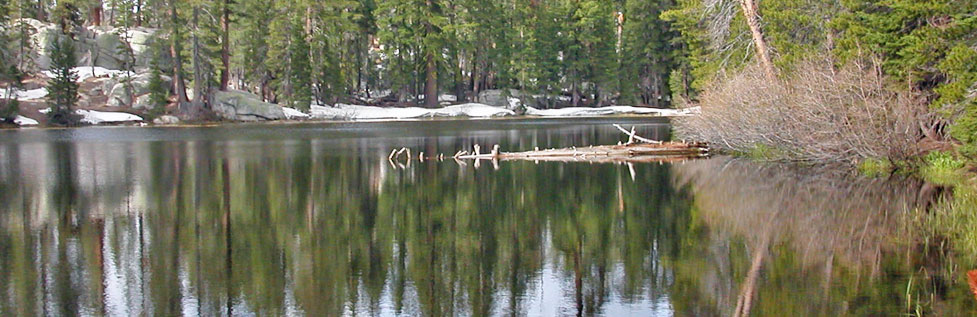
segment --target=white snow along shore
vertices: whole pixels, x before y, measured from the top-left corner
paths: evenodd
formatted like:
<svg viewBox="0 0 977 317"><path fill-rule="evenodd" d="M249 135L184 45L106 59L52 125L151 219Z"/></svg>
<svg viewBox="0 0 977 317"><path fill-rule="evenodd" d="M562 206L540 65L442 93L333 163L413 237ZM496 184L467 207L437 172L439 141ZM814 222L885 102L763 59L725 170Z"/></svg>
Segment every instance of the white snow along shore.
<svg viewBox="0 0 977 317"><path fill-rule="evenodd" d="M39 122L31 118L22 116L23 115L18 115L14 120L14 124L18 125L19 126L35 126L39 124Z"/></svg>
<svg viewBox="0 0 977 317"><path fill-rule="evenodd" d="M85 110L79 109L74 112L82 117L80 121L87 124L117 123L128 122L140 122L144 120L142 117L128 113L122 112L107 112L91 110ZM50 112L50 108L40 109L39 112L46 114Z"/></svg>
<svg viewBox="0 0 977 317"><path fill-rule="evenodd" d="M467 103L434 109L413 107L403 108L388 108L369 106L338 104L334 107L326 107L313 105L310 112L313 118L322 119L351 120L409 119L416 118L447 117L495 117L516 115L513 111L501 108L475 103Z"/></svg>
<svg viewBox="0 0 977 317"><path fill-rule="evenodd" d="M286 118L289 119L308 118L311 116L310 115L302 112L294 108L286 107L282 107L283 112Z"/></svg>

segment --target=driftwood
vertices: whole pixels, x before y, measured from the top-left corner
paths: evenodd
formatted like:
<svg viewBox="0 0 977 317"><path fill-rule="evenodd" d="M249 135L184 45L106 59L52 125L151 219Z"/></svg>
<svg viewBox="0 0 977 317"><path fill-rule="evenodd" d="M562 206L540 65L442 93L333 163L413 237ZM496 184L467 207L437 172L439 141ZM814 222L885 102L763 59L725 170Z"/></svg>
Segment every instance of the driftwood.
<svg viewBox="0 0 977 317"><path fill-rule="evenodd" d="M689 159L709 156L709 149L707 145L702 143L670 142L655 141L638 136L632 128L630 132L617 124L613 125L629 137L628 143L623 144L565 148L541 150L537 148L531 151L519 152L502 152L499 145L494 145L489 153L483 153L480 145L474 144L472 152L461 150L450 157L460 164L466 165L463 160L474 160L477 167L480 160L492 160L494 165L499 161L518 160L602 163L659 163L683 161ZM406 160L408 164L414 159L409 148L393 149L388 157L392 164L406 154ZM445 157L444 153L427 157L422 151L416 158L420 161L443 161Z"/></svg>
<svg viewBox="0 0 977 317"><path fill-rule="evenodd" d="M519 159L528 160L549 160L565 158L596 160L607 160L671 158L694 158L708 155L708 149L704 144L673 142L663 142L661 143L642 143L600 146L592 146L579 148L575 147L559 149L538 150L522 152L489 154L489 158L497 158L503 160Z"/></svg>

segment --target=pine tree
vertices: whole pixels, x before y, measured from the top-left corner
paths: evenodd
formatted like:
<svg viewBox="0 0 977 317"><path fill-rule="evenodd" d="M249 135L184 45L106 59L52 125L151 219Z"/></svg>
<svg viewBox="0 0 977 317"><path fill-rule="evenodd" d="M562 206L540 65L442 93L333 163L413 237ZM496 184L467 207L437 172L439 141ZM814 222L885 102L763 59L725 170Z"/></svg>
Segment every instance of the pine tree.
<svg viewBox="0 0 977 317"><path fill-rule="evenodd" d="M235 16L236 26L232 31L232 64L239 72L242 80L246 83L246 89L252 91L266 100L270 100L270 83L272 75L269 67L272 63L268 58L269 45L268 40L271 20L273 15L272 2L264 0L237 0L236 5Z"/></svg>
<svg viewBox="0 0 977 317"><path fill-rule="evenodd" d="M0 122L12 122L19 110L19 105L15 96L16 89L20 87L20 78L16 63L16 56L6 44L0 44L0 84L3 84L4 97L0 99ZM0 43L9 43L15 35L12 26L9 9L4 2L0 2Z"/></svg>
<svg viewBox="0 0 977 317"><path fill-rule="evenodd" d="M669 6L669 1L627 0L625 4L621 34L621 80L620 84L621 102L656 107L665 107L669 105L670 93L669 85L671 72L675 67L675 48L672 47L675 37L669 23L660 18L661 12Z"/></svg>
<svg viewBox="0 0 977 317"><path fill-rule="evenodd" d="M192 80L194 95L191 103L192 113L198 115L205 109L209 108L209 97L211 90L219 85L215 67L219 62L220 38L222 30L218 29L219 23L216 19L217 15L220 11L215 0L197 0L190 2L189 12L190 20L189 30L190 42L190 53L192 69Z"/></svg>
<svg viewBox="0 0 977 317"><path fill-rule="evenodd" d="M276 92L275 96L280 98L279 103L302 110L308 110L312 101L310 64L309 60L310 48L306 38L306 33L301 19L296 15L289 15L288 12L298 12L295 4L290 1L280 1L275 3L274 9L277 13L272 20L269 38L269 68L273 75L272 84Z"/></svg>
<svg viewBox="0 0 977 317"><path fill-rule="evenodd" d="M71 39L67 36L63 36L54 42L51 53L51 70L55 75L48 83L47 88L49 92L48 99L48 103L50 107L49 120L52 124L61 125L73 125L77 123L73 110L79 99L78 92L79 86L77 83L78 76L74 74L73 69L76 65L75 54Z"/></svg>
<svg viewBox="0 0 977 317"><path fill-rule="evenodd" d="M443 11L444 0L384 0L379 2L377 11L381 13L378 19L380 41L387 46L387 55L393 59L388 62L394 66L390 70L393 84L402 94L408 92L413 95L420 89L408 89L408 81L423 76L424 82L425 105L429 107L437 106L439 73L439 65L443 63L443 58L446 38L444 30L448 25L448 20Z"/></svg>
<svg viewBox="0 0 977 317"><path fill-rule="evenodd" d="M184 61L183 50L183 43L184 39L182 30L185 26L179 12L178 0L166 0L165 6L166 14L163 20L168 32L169 55L172 60L172 72L173 90L177 97L177 103L182 113L186 115L194 115L199 112L192 108L188 99L183 65Z"/></svg>
<svg viewBox="0 0 977 317"><path fill-rule="evenodd" d="M169 88L167 87L162 79L162 75L161 68L159 64L159 53L154 53L150 65L150 79L147 87L149 91L150 95L149 99L150 103L149 113L155 116L165 112L165 108L169 101Z"/></svg>

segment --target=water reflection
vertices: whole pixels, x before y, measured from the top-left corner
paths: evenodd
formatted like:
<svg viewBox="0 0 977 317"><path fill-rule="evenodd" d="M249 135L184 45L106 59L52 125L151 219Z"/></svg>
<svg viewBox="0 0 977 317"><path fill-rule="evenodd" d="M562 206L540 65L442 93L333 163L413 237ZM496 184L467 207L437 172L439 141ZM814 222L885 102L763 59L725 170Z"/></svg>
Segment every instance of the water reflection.
<svg viewBox="0 0 977 317"><path fill-rule="evenodd" d="M155 315L349 315L729 315L747 305L753 314L778 315L794 312L818 314L890 312L899 308L899 275L886 275L904 269L905 257L892 256L891 237L899 234L898 215L917 203L920 183L911 181L853 181L847 178L798 176L796 171L714 159L674 165L636 164L633 180L627 166L521 162L503 163L498 170L445 163L413 165L410 169L392 169L385 160L390 147L409 145L430 152L448 152L477 143L500 143L512 149L616 142L620 135L607 125L500 126L486 123L477 130L440 126L383 138L376 129L352 134L284 126L272 137L238 138L230 131L196 131L161 139L136 134L127 142L89 143L82 137L52 142L13 142L0 145L0 200L4 207L0 220L0 313L7 315L131 315L143 313ZM646 135L668 127L644 125Z"/></svg>

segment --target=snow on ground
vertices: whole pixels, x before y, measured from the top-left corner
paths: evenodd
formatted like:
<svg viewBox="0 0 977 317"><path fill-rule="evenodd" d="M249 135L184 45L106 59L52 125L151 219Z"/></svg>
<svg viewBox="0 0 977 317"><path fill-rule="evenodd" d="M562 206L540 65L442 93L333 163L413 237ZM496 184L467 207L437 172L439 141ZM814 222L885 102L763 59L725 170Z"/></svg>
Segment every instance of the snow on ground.
<svg viewBox="0 0 977 317"><path fill-rule="evenodd" d="M518 109L522 106L522 102L520 99L511 97L507 97L507 101L509 106L509 109Z"/></svg>
<svg viewBox="0 0 977 317"><path fill-rule="evenodd" d="M438 109L434 109L435 113L441 116L449 116L486 117L495 117L516 115L513 111L507 109L476 103L467 103L463 104L450 106Z"/></svg>
<svg viewBox="0 0 977 317"><path fill-rule="evenodd" d="M78 81L83 81L89 78L96 77L114 77L122 75L126 73L126 71L120 70L112 70L97 66L94 67L90 66L84 66L80 67L76 67L72 69L73 73L78 76ZM50 78L54 78L55 74L51 71L45 71L41 73Z"/></svg>
<svg viewBox="0 0 977 317"><path fill-rule="evenodd" d="M14 90L12 95L18 100L23 101L33 100L43 98L47 96L48 92L46 88L37 88L39 89L25 90L27 91L18 90ZM0 91L0 98L8 98L6 89Z"/></svg>
<svg viewBox="0 0 977 317"><path fill-rule="evenodd" d="M311 109L311 117L318 119L351 120L411 119L416 118L447 117L476 117L481 118L488 117L511 116L516 114L511 110L477 103L467 103L434 109L413 107L401 108L389 108L369 106L338 104L334 107L328 107L313 105ZM549 117L598 116L609 115L634 114L661 116L685 116L697 113L698 108L676 109L666 109L626 106L608 106L610 107L592 108L581 107L543 110L527 107L526 115L534 116ZM510 105L514 107L521 103L515 98L509 98Z"/></svg>
<svg viewBox="0 0 977 317"><path fill-rule="evenodd" d="M91 110L85 110L79 109L74 112L82 117L81 122L89 124L114 123L143 121L143 118L129 113L121 112L106 112ZM46 114L50 112L50 107L38 110L41 113Z"/></svg>
<svg viewBox="0 0 977 317"><path fill-rule="evenodd" d="M91 124L126 122L143 121L143 118L135 115L123 112L105 112L90 110L75 110L76 114L83 115L81 122Z"/></svg>
<svg viewBox="0 0 977 317"><path fill-rule="evenodd" d="M311 116L296 109L288 107L282 107L283 112L287 119L305 118L309 118Z"/></svg>
<svg viewBox="0 0 977 317"><path fill-rule="evenodd" d="M14 122L16 125L23 126L32 126L37 125L40 123L39 122L33 119L19 115L15 118Z"/></svg>
<svg viewBox="0 0 977 317"><path fill-rule="evenodd" d="M595 108L583 107L572 107L556 109L546 109L542 110L531 107L527 107L526 115L536 116L553 117L593 116L613 115L622 114L642 114L662 116L680 116L690 114L688 110L665 109L627 106L610 106L606 107Z"/></svg>
<svg viewBox="0 0 977 317"><path fill-rule="evenodd" d="M443 94L438 96L438 101L441 102L453 102L457 101L457 96L453 95ZM418 95L416 100L424 100L426 96L422 95Z"/></svg>
<svg viewBox="0 0 977 317"><path fill-rule="evenodd" d="M413 107L401 108L389 108L369 106L338 104L334 107L312 106L311 112L312 118L323 119L362 120L401 119L440 117L489 117L515 115L513 111L497 107L474 103L468 103L433 109Z"/></svg>

